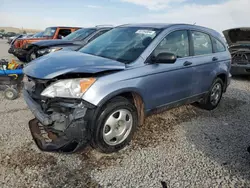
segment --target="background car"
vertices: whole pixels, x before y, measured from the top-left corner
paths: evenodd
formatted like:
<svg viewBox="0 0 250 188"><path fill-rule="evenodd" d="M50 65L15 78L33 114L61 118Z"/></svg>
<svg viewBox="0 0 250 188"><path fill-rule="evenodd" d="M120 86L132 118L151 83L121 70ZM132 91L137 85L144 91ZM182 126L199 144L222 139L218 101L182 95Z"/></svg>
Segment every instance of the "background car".
<svg viewBox="0 0 250 188"><path fill-rule="evenodd" d="M5 35L6 38L12 37L16 35L18 35L14 32L7 32Z"/></svg>
<svg viewBox="0 0 250 188"><path fill-rule="evenodd" d="M250 29L249 27L247 28L236 28L227 30L223 32L224 35L227 42L229 46L229 50L232 56L232 61L231 74L234 75L250 75Z"/></svg>
<svg viewBox="0 0 250 188"><path fill-rule="evenodd" d="M22 47L26 44L28 44L39 41L43 40L54 39L52 40L58 39L62 39L62 35L64 37L77 30L81 28L77 27L62 27L56 26L58 27L50 27L46 28L41 37L37 38L33 38L17 39L11 48L13 48L13 55L14 55L21 61L25 61L25 57L23 57L23 51Z"/></svg>
<svg viewBox="0 0 250 188"><path fill-rule="evenodd" d="M46 40L33 43L27 45L23 47L23 55L22 59L25 59L25 62L29 62L33 60L38 57L40 57L49 53L61 50L77 50L79 49L91 41L112 29L112 27L108 26L95 26L97 27L93 27L80 29L70 34L64 38L60 40Z"/></svg>

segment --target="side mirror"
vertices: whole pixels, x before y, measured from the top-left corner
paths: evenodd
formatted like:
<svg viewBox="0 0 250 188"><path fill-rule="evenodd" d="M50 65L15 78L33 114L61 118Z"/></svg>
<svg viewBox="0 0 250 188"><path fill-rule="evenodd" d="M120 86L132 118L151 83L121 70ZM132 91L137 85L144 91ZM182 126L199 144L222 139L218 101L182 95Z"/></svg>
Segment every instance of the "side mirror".
<svg viewBox="0 0 250 188"><path fill-rule="evenodd" d="M175 54L169 53L161 53L159 54L155 57L153 57L153 62L155 63L168 64L172 64L176 62L177 58Z"/></svg>

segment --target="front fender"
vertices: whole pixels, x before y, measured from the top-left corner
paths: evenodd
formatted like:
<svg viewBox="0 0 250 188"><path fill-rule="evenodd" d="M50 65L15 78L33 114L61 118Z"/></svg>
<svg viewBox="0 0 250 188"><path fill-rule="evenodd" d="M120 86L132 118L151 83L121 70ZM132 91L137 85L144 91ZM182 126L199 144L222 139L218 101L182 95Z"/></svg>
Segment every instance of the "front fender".
<svg viewBox="0 0 250 188"><path fill-rule="evenodd" d="M144 102L145 100L144 95L143 88L140 87L140 84L141 78L134 78L136 79L122 80L118 81L108 80L103 79L99 80L89 88L89 90L83 95L82 99L96 106L101 106L109 100L114 97L123 93L131 92L139 95Z"/></svg>
<svg viewBox="0 0 250 188"><path fill-rule="evenodd" d="M124 88L122 89L121 89L114 91L111 93L105 96L98 102L97 106L101 106L111 99L115 97L116 96L120 95L124 93L135 93L139 95L142 99L144 102L143 97L140 91L136 88Z"/></svg>

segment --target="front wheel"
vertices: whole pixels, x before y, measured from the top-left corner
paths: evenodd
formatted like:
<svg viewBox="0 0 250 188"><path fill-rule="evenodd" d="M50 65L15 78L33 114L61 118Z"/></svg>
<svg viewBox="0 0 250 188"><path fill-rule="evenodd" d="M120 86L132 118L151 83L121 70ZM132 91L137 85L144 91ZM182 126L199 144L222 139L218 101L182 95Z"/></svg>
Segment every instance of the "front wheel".
<svg viewBox="0 0 250 188"><path fill-rule="evenodd" d="M203 109L209 110L213 110L217 107L220 102L222 97L224 84L221 78L216 78L213 83L208 94L206 96L203 103L198 104L199 107Z"/></svg>
<svg viewBox="0 0 250 188"><path fill-rule="evenodd" d="M121 97L117 97L104 106L97 120L92 136L92 146L100 151L104 153L109 153L116 152L120 150L126 146L131 140L134 132L135 132L138 122L137 111L134 105L125 98Z"/></svg>

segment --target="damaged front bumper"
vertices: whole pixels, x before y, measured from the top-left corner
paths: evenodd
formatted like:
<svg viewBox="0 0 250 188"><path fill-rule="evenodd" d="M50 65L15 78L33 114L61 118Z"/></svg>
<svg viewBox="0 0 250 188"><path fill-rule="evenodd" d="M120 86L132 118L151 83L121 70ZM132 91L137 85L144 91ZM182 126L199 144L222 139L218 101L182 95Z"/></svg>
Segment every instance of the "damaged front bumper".
<svg viewBox="0 0 250 188"><path fill-rule="evenodd" d="M14 54L14 47L12 46L11 45L8 51L9 54Z"/></svg>
<svg viewBox="0 0 250 188"><path fill-rule="evenodd" d="M70 113L65 111L65 112L52 111L52 112L48 114L43 112L41 107L29 94L25 89L23 93L24 98L28 106L36 118L29 122L29 127L33 138L39 149L43 151L52 152L59 152L70 153L75 152L82 148L86 146L90 137L88 123L94 111L94 106L81 104L76 105L64 102L58 103L57 109L61 107L65 109L70 109Z"/></svg>
<svg viewBox="0 0 250 188"><path fill-rule="evenodd" d="M26 57L28 53L29 52L21 48L14 48L13 47L12 54L19 58L26 58Z"/></svg>

